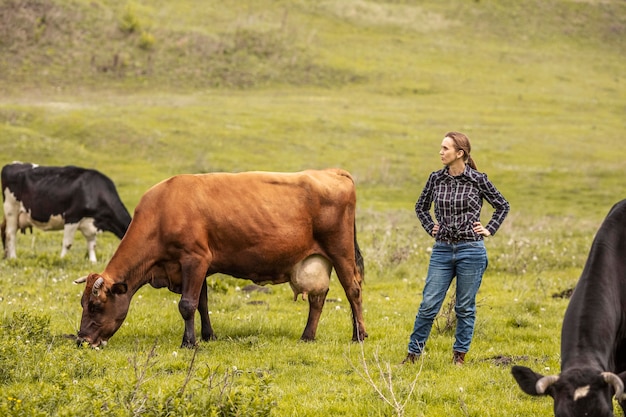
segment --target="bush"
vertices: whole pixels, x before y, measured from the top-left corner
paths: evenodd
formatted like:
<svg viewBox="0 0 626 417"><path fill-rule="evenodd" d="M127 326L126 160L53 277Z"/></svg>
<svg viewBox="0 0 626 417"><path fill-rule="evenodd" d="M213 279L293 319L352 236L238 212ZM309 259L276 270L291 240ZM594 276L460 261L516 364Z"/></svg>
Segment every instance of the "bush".
<svg viewBox="0 0 626 417"><path fill-rule="evenodd" d="M143 31L140 36L139 41L139 48L143 50L150 50L154 48L155 40L154 36L150 33L145 31Z"/></svg>
<svg viewBox="0 0 626 417"><path fill-rule="evenodd" d="M122 32L127 34L138 33L141 28L141 24L139 19L136 15L134 10L129 5L125 9L124 13L120 19L119 24L119 28Z"/></svg>
<svg viewBox="0 0 626 417"><path fill-rule="evenodd" d="M50 340L51 336L49 328L50 324L50 317L45 315L43 316L38 316L28 312L21 311L13 313L10 319L1 325L3 337L4 336L21 340L25 343L29 343L46 342Z"/></svg>

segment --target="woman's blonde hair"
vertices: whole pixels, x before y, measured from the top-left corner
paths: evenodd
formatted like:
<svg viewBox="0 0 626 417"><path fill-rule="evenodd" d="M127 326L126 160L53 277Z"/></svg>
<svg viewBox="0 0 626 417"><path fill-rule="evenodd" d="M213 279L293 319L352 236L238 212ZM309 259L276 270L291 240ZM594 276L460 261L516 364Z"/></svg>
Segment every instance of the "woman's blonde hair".
<svg viewBox="0 0 626 417"><path fill-rule="evenodd" d="M476 170L477 168L475 163L470 154L471 152L471 144L469 138L465 134L458 132L453 131L446 133L445 137L451 138L453 142L457 151L462 150L464 154L463 158L465 163L469 165L472 169Z"/></svg>

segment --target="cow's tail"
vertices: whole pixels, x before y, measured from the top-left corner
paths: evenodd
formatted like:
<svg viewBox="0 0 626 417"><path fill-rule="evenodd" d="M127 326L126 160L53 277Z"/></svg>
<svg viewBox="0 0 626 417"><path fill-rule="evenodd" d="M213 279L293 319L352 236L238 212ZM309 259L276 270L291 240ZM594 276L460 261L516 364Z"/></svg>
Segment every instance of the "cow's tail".
<svg viewBox="0 0 626 417"><path fill-rule="evenodd" d="M361 280L363 283L365 278L364 275L364 260L359 247L357 240L356 220L355 218L354 225L354 236L355 258L356 264L359 272L361 276ZM348 171L338 168L333 170L339 175L343 176L347 178L352 182L353 186L355 185L354 180L352 176Z"/></svg>
<svg viewBox="0 0 626 417"><path fill-rule="evenodd" d="M3 220L0 226L0 231L2 242L4 252L5 250L5 256L6 254L6 224L7 226L6 218L3 218Z"/></svg>
<svg viewBox="0 0 626 417"><path fill-rule="evenodd" d="M357 236L356 223L355 221L354 228L354 239L355 255L355 259L357 267L361 276L362 282L364 282L364 260L362 255L357 241Z"/></svg>

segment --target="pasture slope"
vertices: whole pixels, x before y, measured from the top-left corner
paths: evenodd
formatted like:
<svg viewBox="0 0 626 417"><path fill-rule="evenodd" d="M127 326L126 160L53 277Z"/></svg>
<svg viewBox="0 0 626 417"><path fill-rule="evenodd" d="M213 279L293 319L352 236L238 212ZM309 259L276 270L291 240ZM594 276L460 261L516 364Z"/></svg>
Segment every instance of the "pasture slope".
<svg viewBox="0 0 626 417"><path fill-rule="evenodd" d="M551 414L551 401L526 397L514 383L509 369L513 362L552 372L559 370L559 332L567 298L562 297L577 281L596 229L613 203L626 197L624 132L626 127L626 3L621 0L424 0L327 0L119 1L106 0L2 0L0 12L0 161L22 160L51 165L73 164L98 169L113 179L125 204L131 211L149 186L176 173L258 170L285 171L340 166L354 173L358 193L357 232L366 263L365 318L370 338L362 345L350 343L349 308L334 278L315 344L298 343L309 307L302 301L294 303L288 286L271 287L268 292L243 292L246 282L223 276L211 276L210 311L219 341L199 344L196 351L179 349L183 326L174 294L145 287L134 297L126 322L104 350L77 349L69 336L79 328L81 288L70 281L93 270L101 271L119 242L107 233L98 238L99 264L89 264L81 236L64 260L57 258L61 234L37 232L18 236L18 260L0 261L0 414L8 416L140 415L399 416L534 416ZM491 262L481 289L476 337L464 369L450 366L453 316L444 308L421 366L400 367L424 282L431 241L416 221L412 207L429 173L441 166L437 154L442 135L450 129L469 133L476 161L511 202L512 210L501 231L487 242Z"/></svg>

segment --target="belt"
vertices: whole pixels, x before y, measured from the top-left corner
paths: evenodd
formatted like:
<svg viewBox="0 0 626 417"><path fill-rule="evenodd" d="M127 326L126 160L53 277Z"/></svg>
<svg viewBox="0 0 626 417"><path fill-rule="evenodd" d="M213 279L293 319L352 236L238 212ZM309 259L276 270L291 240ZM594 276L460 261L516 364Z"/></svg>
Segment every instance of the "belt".
<svg viewBox="0 0 626 417"><path fill-rule="evenodd" d="M436 239L437 241L449 244L455 244L459 243L474 242L478 240L475 240L469 239L449 238L439 238L441 239Z"/></svg>
<svg viewBox="0 0 626 417"><path fill-rule="evenodd" d="M441 239L437 239L437 241L449 244L454 244L465 241L457 238L443 238Z"/></svg>

